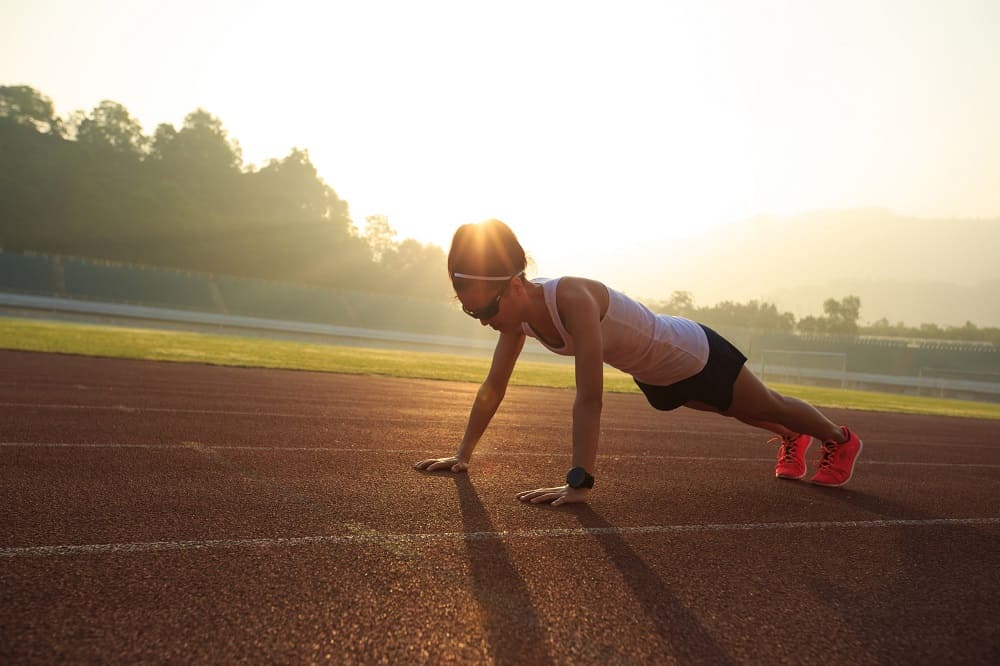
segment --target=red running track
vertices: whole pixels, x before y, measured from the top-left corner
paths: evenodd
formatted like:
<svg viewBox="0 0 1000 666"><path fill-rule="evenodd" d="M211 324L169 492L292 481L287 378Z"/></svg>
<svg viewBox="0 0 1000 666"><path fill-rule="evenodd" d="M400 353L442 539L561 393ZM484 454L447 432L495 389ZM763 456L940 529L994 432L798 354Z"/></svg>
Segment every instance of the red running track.
<svg viewBox="0 0 1000 666"><path fill-rule="evenodd" d="M1000 422L828 410L832 418L856 428L866 444L851 485L835 489L773 479L773 455L765 436L732 420L687 410L666 414L650 409L639 395L606 395L596 489L589 505L555 508L525 505L513 499L518 490L560 483L569 464L571 391L512 387L467 475L418 473L409 466L418 459L454 452L476 387L469 384L0 352L0 660L5 662L132 661L406 663L440 662L551 663L999 663L1000 652Z"/></svg>

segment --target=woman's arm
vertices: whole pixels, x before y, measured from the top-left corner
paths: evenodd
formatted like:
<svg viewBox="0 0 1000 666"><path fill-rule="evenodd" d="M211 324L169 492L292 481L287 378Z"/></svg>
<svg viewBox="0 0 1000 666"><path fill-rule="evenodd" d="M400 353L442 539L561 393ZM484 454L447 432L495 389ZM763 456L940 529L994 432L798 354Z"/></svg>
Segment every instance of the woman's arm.
<svg viewBox="0 0 1000 666"><path fill-rule="evenodd" d="M603 397L603 344L600 323L600 309L598 303L583 286L567 290L562 296L564 312L561 312L566 330L572 335L575 355L576 398L573 409L573 467L582 467L593 475L596 462Z"/></svg>
<svg viewBox="0 0 1000 666"><path fill-rule="evenodd" d="M489 374L477 393L469 418L466 430L456 456L459 460L468 463L476 446L504 397L514 367L525 342L525 335L521 333L512 334L502 333L495 349Z"/></svg>
<svg viewBox="0 0 1000 666"><path fill-rule="evenodd" d="M565 327L573 339L575 358L576 397L573 408L573 467L582 467L592 475L596 464L603 397L603 342L600 325L602 307L594 293L594 282L565 277L558 290L558 311ZM586 501L588 489L565 486L521 492L517 497L534 503L551 502L555 505Z"/></svg>
<svg viewBox="0 0 1000 666"><path fill-rule="evenodd" d="M525 342L525 335L521 333L502 333L495 348L489 374L478 391L470 413L465 433L454 457L424 460L415 464L413 468L429 471L448 469L454 472L461 472L467 469L474 450L503 399L514 367Z"/></svg>

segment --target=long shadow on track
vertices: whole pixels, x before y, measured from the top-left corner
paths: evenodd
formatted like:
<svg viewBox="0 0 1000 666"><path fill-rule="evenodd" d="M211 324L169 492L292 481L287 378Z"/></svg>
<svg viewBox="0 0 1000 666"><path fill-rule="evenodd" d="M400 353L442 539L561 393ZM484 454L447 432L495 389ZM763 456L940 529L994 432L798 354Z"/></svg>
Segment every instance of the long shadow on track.
<svg viewBox="0 0 1000 666"><path fill-rule="evenodd" d="M544 629L524 581L514 566L508 550L502 540L466 538L465 542L471 573L474 593L483 615L483 622L490 652L496 664L552 664L553 660L547 651ZM494 533L496 530L468 475L454 474L462 515L463 527L466 534L481 532Z"/></svg>
<svg viewBox="0 0 1000 666"><path fill-rule="evenodd" d="M469 539L465 541L471 571L474 594L483 613L483 622L489 643L488 648L495 661L500 664L515 663L549 664L554 662L546 649L546 641L542 624L523 579L514 566L509 552L502 539ZM609 522L586 504L558 509L548 506L536 507L543 510L573 511L582 527L606 530L593 536L602 547L609 560L618 570L647 617L654 625L660 638L674 649L674 653L693 663L729 664L733 661L664 582L628 544ZM464 532L468 534L497 532L467 473L454 476L461 509ZM572 597L572 590L566 590L568 597Z"/></svg>
<svg viewBox="0 0 1000 666"><path fill-rule="evenodd" d="M619 571L647 617L655 626L658 634L673 650L673 654L689 663L729 664L732 660L664 582L627 543L611 524L586 504L572 507L582 527L608 530L594 535L610 561Z"/></svg>

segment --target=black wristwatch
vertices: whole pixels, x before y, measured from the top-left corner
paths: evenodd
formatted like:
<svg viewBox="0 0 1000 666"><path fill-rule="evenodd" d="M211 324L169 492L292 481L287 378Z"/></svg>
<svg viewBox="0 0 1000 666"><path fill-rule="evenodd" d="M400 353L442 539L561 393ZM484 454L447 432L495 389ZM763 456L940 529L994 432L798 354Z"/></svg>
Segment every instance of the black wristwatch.
<svg viewBox="0 0 1000 666"><path fill-rule="evenodd" d="M566 480L567 485L572 488L593 488L595 480L594 476L590 475L583 467L574 467L567 473Z"/></svg>

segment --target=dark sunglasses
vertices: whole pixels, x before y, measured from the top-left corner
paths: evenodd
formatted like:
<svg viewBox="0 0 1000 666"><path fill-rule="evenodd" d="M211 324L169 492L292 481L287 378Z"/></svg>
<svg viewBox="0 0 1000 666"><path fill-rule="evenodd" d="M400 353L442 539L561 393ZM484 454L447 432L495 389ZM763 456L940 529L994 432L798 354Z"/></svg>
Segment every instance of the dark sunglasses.
<svg viewBox="0 0 1000 666"><path fill-rule="evenodd" d="M478 320L486 320L495 316L499 311L501 299L510 283L513 277L505 282L493 300L488 304L478 310L472 310L464 306L462 308L464 313Z"/></svg>

